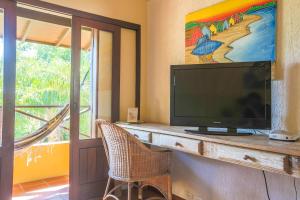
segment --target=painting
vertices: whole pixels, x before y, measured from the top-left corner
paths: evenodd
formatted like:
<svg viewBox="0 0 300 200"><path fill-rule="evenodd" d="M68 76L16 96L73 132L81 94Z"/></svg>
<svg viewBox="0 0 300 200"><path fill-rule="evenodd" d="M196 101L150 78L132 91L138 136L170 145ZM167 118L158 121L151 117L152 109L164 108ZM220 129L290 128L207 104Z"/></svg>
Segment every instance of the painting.
<svg viewBox="0 0 300 200"><path fill-rule="evenodd" d="M275 61L276 53L276 22L277 0L226 0L214 5L186 15L185 26L185 58L187 64L204 63L216 63L239 62L264 61Z"/></svg>

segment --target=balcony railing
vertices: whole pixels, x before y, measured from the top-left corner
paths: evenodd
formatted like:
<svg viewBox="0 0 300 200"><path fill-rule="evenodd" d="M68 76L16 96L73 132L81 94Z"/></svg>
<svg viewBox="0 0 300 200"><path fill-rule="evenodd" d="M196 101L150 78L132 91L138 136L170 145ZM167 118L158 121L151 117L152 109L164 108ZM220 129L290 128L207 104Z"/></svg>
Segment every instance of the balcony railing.
<svg viewBox="0 0 300 200"><path fill-rule="evenodd" d="M46 123L50 120L47 119L42 117L24 110L25 109L62 109L66 106L64 105L18 105L16 106L15 107L15 112L32 119L37 120L41 122ZM91 111L91 106L81 106L81 108L80 115L84 115L83 114L88 112ZM65 130L68 135L70 130L70 129L63 124L65 123L62 123L57 127L59 127ZM64 119L64 121L62 122L66 122L70 120L70 116L68 114ZM79 133L83 136L89 137L84 133ZM16 125L17 126L18 126L17 122ZM51 113L53 113L52 111ZM61 134L60 132L59 134Z"/></svg>
<svg viewBox="0 0 300 200"><path fill-rule="evenodd" d="M30 108L34 109L39 108L43 108L47 109L52 108L62 108L65 106L59 105L24 105L20 106L15 106L15 112L19 113L23 115L43 122L47 122L49 121L45 119L40 117L26 112L18 109L23 108ZM89 106L81 106L81 108L85 108L84 109L80 111L80 115L90 111L91 109L91 107ZM70 130L69 128L62 125L60 125L60 127L68 131ZM70 116L66 117L65 121L67 121L71 118L69 117Z"/></svg>

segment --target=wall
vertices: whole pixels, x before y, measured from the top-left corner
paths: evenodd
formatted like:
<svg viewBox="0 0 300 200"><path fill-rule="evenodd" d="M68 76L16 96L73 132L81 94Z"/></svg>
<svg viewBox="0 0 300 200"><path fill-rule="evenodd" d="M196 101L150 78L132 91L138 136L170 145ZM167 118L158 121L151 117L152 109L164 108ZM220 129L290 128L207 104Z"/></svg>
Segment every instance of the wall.
<svg viewBox="0 0 300 200"><path fill-rule="evenodd" d="M29 182L42 179L54 177L64 176L69 174L69 142L61 142L59 143L49 143L35 145L24 151L15 152L14 165L14 181L13 179L14 184Z"/></svg>
<svg viewBox="0 0 300 200"><path fill-rule="evenodd" d="M47 2L84 11L87 12L112 18L139 24L141 25L142 42L141 46L142 50L141 55L141 88L143 88L141 91L141 113L142 117L146 115L145 111L146 99L146 40L147 36L146 25L146 0L77 0L44 0ZM132 70L135 66L135 45L133 37L135 38L135 35L130 30L122 29L121 36L122 41L121 42L121 64L121 102L121 120L125 120L127 116L127 108L134 106L134 97L128 98L129 94L133 95L132 87L134 84L135 78L132 74ZM127 94L127 97L126 97L122 94ZM128 46L125 44L132 44Z"/></svg>
<svg viewBox="0 0 300 200"><path fill-rule="evenodd" d="M169 75L169 69L171 64L184 64L184 33L184 20L187 13L197 10L221 1L221 0L149 0L147 4L148 31L147 46L147 83L146 122L152 122L169 123ZM189 192L204 200L262 200L267 199L264 181L261 171L192 156L181 153L174 153L174 159L173 178L174 180L173 191L180 196L191 200L192 198L187 193ZM283 128L292 131L300 131L300 77L300 44L299 33L300 25L298 9L300 5L300 1L296 0L279 0L279 9L277 42L278 50L278 60L273 71L276 79L273 83L273 129ZM270 190L270 195L272 200L295 200L294 179L284 176L267 173L268 186ZM296 185L300 192L300 180L296 180Z"/></svg>

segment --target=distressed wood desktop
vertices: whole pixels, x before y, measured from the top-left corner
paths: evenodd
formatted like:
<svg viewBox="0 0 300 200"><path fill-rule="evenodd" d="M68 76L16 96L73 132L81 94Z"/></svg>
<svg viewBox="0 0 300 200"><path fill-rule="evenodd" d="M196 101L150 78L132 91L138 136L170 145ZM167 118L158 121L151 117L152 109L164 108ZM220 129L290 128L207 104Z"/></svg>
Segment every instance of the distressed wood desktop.
<svg viewBox="0 0 300 200"><path fill-rule="evenodd" d="M269 140L267 136L262 135L246 136L222 136L198 135L190 134L184 131L185 127L177 127L159 124L133 124L117 123L117 125L123 128L140 140L145 143L153 145L172 149L200 156L253 168L300 178L300 142L289 142L273 141Z"/></svg>

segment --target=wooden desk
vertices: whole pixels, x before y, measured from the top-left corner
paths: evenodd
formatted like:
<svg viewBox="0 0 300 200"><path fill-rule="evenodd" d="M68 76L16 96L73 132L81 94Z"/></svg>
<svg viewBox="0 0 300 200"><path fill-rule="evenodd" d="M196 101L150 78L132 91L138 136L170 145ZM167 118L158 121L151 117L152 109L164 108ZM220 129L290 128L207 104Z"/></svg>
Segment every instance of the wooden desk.
<svg viewBox="0 0 300 200"><path fill-rule="evenodd" d="M185 127L177 127L158 124L147 124L131 125L119 123L117 125L124 128L129 132L145 143L168 148L204 157L249 167L300 178L300 142L293 143L276 141L269 140L267 136L260 135L252 136L218 136L198 135L190 134L184 131Z"/></svg>

